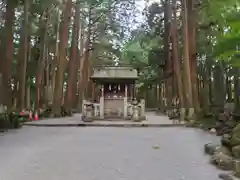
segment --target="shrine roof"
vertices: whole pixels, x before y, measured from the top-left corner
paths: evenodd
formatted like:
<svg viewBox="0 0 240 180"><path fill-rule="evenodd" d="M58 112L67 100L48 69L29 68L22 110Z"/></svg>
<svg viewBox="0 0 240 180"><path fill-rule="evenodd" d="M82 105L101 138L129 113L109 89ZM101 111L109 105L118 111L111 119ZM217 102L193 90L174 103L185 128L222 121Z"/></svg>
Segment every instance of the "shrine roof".
<svg viewBox="0 0 240 180"><path fill-rule="evenodd" d="M124 66L112 66L106 67L107 66L103 67L95 67L93 70L93 75L89 78L94 79L120 79L133 80L137 80L138 78L138 74L137 70L131 67Z"/></svg>

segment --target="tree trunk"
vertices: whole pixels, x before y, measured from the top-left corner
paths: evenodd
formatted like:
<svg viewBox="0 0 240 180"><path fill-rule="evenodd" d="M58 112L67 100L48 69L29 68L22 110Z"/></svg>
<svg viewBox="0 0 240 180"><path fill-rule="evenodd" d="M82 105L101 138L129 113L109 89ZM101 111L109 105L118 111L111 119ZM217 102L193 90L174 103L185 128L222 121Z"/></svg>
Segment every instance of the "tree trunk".
<svg viewBox="0 0 240 180"><path fill-rule="evenodd" d="M82 75L84 56L84 45L85 47L84 38L84 28L83 23L81 23L81 27L80 44L80 48L79 53L80 55L79 59L80 57L79 66L78 77L78 81L77 92L78 96L76 104L76 106L79 110L79 112L82 108L81 109L82 103L82 92L83 94L82 89Z"/></svg>
<svg viewBox="0 0 240 180"><path fill-rule="evenodd" d="M230 71L226 72L226 77L225 78L226 82L225 85L226 83L226 87L227 99L229 100L233 100L232 87L232 81L229 75L230 73L228 72Z"/></svg>
<svg viewBox="0 0 240 180"><path fill-rule="evenodd" d="M183 9L182 18L183 24L182 28L183 34L183 60L185 80L185 85L186 99L188 110L188 119L194 119L195 112L194 111L192 93L191 74L190 67L189 54L189 50L188 31L188 16L187 5L186 0L182 0L182 11Z"/></svg>
<svg viewBox="0 0 240 180"><path fill-rule="evenodd" d="M176 0L173 0L173 14L172 31L172 41L173 53L174 69L175 75L177 82L178 95L180 103L180 120L183 121L184 121L185 117L185 108L184 103L183 90L182 79L180 63L178 56L178 37L177 33L178 33L177 27L176 10Z"/></svg>
<svg viewBox="0 0 240 180"><path fill-rule="evenodd" d="M208 79L208 83L209 89L208 87L209 91L209 102L211 106L213 103L213 92L212 94L213 89L212 74L212 64L207 64Z"/></svg>
<svg viewBox="0 0 240 180"><path fill-rule="evenodd" d="M3 91L3 86L2 79L2 75L0 72L0 114L4 112L3 100L4 96Z"/></svg>
<svg viewBox="0 0 240 180"><path fill-rule="evenodd" d="M58 52L59 48L59 41L60 25L60 13L61 12L57 11L57 15L58 19L57 17L58 23L57 21L56 36L55 49L54 58L51 63L50 68L51 66L50 71L50 85L49 89L51 89L49 96L50 96L49 99L49 105L53 105L54 92L56 76L56 66L58 61L59 51Z"/></svg>
<svg viewBox="0 0 240 180"><path fill-rule="evenodd" d="M212 79L211 78L210 76L209 78L209 71L208 73L209 69L207 68L205 68L205 72L204 70L202 75L203 77L201 96L203 110L203 114L205 115L209 115L210 111L210 103L211 105L210 101L211 97L210 98L210 93L209 93L211 85L208 78Z"/></svg>
<svg viewBox="0 0 240 180"><path fill-rule="evenodd" d="M44 99L44 106L48 108L51 103L51 95L52 89L50 81L50 58L49 53L50 49L49 42L47 45L46 43L45 52L45 56L44 54L45 61L44 78L44 91L43 95ZM47 43L47 39L46 42Z"/></svg>
<svg viewBox="0 0 240 180"><path fill-rule="evenodd" d="M51 82L53 89L53 94L54 92L55 83L56 77L56 66L58 61L59 53L59 41L60 25L60 12L58 12L58 21L56 33L56 39L55 50L55 54L53 62L51 66L51 73L52 77L51 78Z"/></svg>
<svg viewBox="0 0 240 180"><path fill-rule="evenodd" d="M1 73L2 71L2 86L3 90L2 94L4 94L3 99L3 104L9 108L7 109L10 109L12 105L12 98L11 79L12 62L13 56L13 30L15 15L15 11L16 3L15 3L12 1L7 1L6 10L6 15L4 29L4 33L2 46L3 58L0 59L0 68L2 69Z"/></svg>
<svg viewBox="0 0 240 180"><path fill-rule="evenodd" d="M196 70L197 66L196 53L196 21L197 15L196 8L194 7L196 2L195 1L197 0L187 0L188 5L187 3L188 9L187 7L188 13L188 23L189 49L190 70L191 72L192 91L193 101L193 105L197 114L200 114L201 111L199 99L197 79L197 74Z"/></svg>
<svg viewBox="0 0 240 180"><path fill-rule="evenodd" d="M40 98L42 93L41 91L44 68L46 63L46 59L45 58L46 53L47 35L47 31L48 17L48 13L49 12L45 11L42 17L40 24L40 34L41 32L40 39L40 48L41 46L40 52L40 56L38 60L38 64L36 76L36 103L35 107L37 111L39 111L40 105Z"/></svg>
<svg viewBox="0 0 240 180"><path fill-rule="evenodd" d="M92 34L91 29L92 31L92 24L91 20L92 16L92 7L90 7L89 12L89 17L90 21L88 25L88 31L87 35L84 49L85 49L82 54L82 58L80 64L80 77L79 84L80 90L79 88L80 93L79 102L79 108L80 108L82 104L82 99L83 101L86 97L86 95L88 80L88 70L89 72L88 63L90 50L89 48L91 39L90 41L90 39Z"/></svg>
<svg viewBox="0 0 240 180"><path fill-rule="evenodd" d="M28 22L28 15L30 3L30 0L25 0L24 3L24 19L21 30L20 44L18 56L18 92L17 103L17 107L19 110L23 110L25 105L25 95L26 77L26 73L27 59L28 41L28 27L29 29Z"/></svg>
<svg viewBox="0 0 240 180"><path fill-rule="evenodd" d="M220 61L215 67L214 70L214 103L218 108L218 110L223 110L224 106L225 99L226 99L225 95L224 80L224 74L221 63Z"/></svg>
<svg viewBox="0 0 240 180"><path fill-rule="evenodd" d="M78 67L77 66L77 53L79 37L80 16L80 5L79 0L75 6L75 14L73 27L72 34L72 40L71 51L71 55L69 64L68 69L68 81L66 95L64 107L65 105L65 107L69 112L73 105L73 98L72 100L73 94L73 88L74 84L73 83L77 81L73 81L76 79ZM76 87L76 84L75 85Z"/></svg>
<svg viewBox="0 0 240 180"><path fill-rule="evenodd" d="M30 100L31 94L31 88L30 84L31 78L28 78L28 82L26 86L26 89L25 98L26 96L25 100L26 104L25 105L28 110L31 109L31 98Z"/></svg>
<svg viewBox="0 0 240 180"><path fill-rule="evenodd" d="M240 108L239 92L239 83L240 85L239 80L239 69L237 69L235 70L234 81L234 90L235 94L234 92L235 107L235 111L238 112L239 112Z"/></svg>
<svg viewBox="0 0 240 180"><path fill-rule="evenodd" d="M80 59L81 59L80 52L79 48L77 48L76 63L76 73L74 77L73 84L73 88L72 93L73 91L72 95L73 93L72 108L75 108L73 109L77 108L78 92L78 85L79 73Z"/></svg>
<svg viewBox="0 0 240 180"><path fill-rule="evenodd" d="M172 69L172 62L170 49L169 44L170 37L171 25L171 13L170 0L165 0L164 15L164 56L166 64L166 72L170 72ZM167 109L169 112L171 108L172 92L172 76L171 76L169 77L168 77L166 85L167 89Z"/></svg>
<svg viewBox="0 0 240 180"><path fill-rule="evenodd" d="M158 111L163 113L164 111L164 103L163 105L164 93L163 95L164 91L163 93L164 89L164 83L163 82L159 84L159 106Z"/></svg>
<svg viewBox="0 0 240 180"><path fill-rule="evenodd" d="M89 56L90 54L89 49L89 45L90 43L87 43L86 48L86 52L84 54L84 66L82 76L82 100L87 98L88 97L87 95L88 87L88 83L89 67ZM90 42L90 37L88 41L89 42Z"/></svg>
<svg viewBox="0 0 240 180"><path fill-rule="evenodd" d="M63 85L65 68L67 61L66 63L66 58L68 46L68 28L71 16L72 0L67 0L64 10L63 15L63 20L61 21L60 28L60 35L59 50L59 54L57 64L56 76L54 92L53 107L52 111L54 116L61 116L61 110L63 94Z"/></svg>

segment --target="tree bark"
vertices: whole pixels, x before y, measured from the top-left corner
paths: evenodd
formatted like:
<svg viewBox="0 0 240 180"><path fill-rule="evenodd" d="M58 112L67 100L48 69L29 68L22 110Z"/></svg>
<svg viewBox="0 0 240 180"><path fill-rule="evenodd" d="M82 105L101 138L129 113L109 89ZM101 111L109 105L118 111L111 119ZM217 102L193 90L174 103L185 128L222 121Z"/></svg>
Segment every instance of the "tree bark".
<svg viewBox="0 0 240 180"><path fill-rule="evenodd" d="M38 60L38 64L36 76L36 105L35 107L37 111L39 111L40 105L40 98L42 93L41 91L44 68L46 64L46 56L45 58L46 53L47 35L47 30L48 18L48 14L47 10L46 10L43 15L40 24L40 48L40 56Z"/></svg>
<svg viewBox="0 0 240 180"><path fill-rule="evenodd" d="M226 88L227 98L228 100L232 100L233 99L232 88L232 81L229 74L230 74L228 70L226 73L225 81L226 79L225 85L226 83Z"/></svg>
<svg viewBox="0 0 240 180"><path fill-rule="evenodd" d="M80 53L79 62L79 66L78 77L78 81L77 92L78 96L77 100L76 105L79 110L79 112L82 108L81 109L82 103L82 86L81 88L82 84L82 73L84 60L83 56L84 58L84 45L85 47L84 38L84 28L83 23L81 23L81 27L80 29L81 33L80 38L80 46L79 55Z"/></svg>
<svg viewBox="0 0 240 180"><path fill-rule="evenodd" d="M89 69L88 67L88 63L90 52L89 53L90 49L89 48L91 39L92 31L92 24L91 20L92 16L92 7L90 7L89 12L89 17L90 21L88 25L88 31L85 44L84 47L83 53L82 54L82 58L80 64L80 70L79 89L80 93L79 102L79 108L80 108L82 104L82 99L83 101L86 97L86 95L88 80L88 73Z"/></svg>
<svg viewBox="0 0 240 180"><path fill-rule="evenodd" d="M7 106L9 110L11 108L12 104L12 98L11 79L12 62L13 56L13 29L15 17L15 11L16 3L12 1L7 1L6 8L6 15L4 29L4 33L2 45L3 58L0 59L0 72L2 72L2 86L3 90L2 94L4 94L3 99L3 105Z"/></svg>
<svg viewBox="0 0 240 180"><path fill-rule="evenodd" d="M51 89L50 94L49 100L49 102L50 100L49 105L53 105L54 92L56 76L56 66L58 61L59 53L59 41L60 25L60 13L58 9L57 14L57 20L56 37L55 46L54 59L53 59L51 64L50 67L50 85L49 89Z"/></svg>
<svg viewBox="0 0 240 180"><path fill-rule="evenodd" d="M74 84L73 83L77 81L73 81L76 79L78 67L77 64L77 53L79 37L80 18L80 2L78 1L75 6L75 14L73 28L72 33L73 31L72 36L71 53L70 60L68 68L68 81L66 95L64 107L65 105L65 107L69 112L73 105L73 98L72 100L73 94L73 88ZM76 87L76 84L75 85Z"/></svg>
<svg viewBox="0 0 240 180"><path fill-rule="evenodd" d="M26 77L27 58L28 42L28 27L29 29L28 22L28 16L30 4L30 0L25 0L24 3L24 19L21 30L20 44L18 56L18 92L17 103L17 107L19 110L23 110L25 105L25 95Z"/></svg>
<svg viewBox="0 0 240 180"><path fill-rule="evenodd" d="M54 116L61 116L61 110L63 94L63 85L65 68L67 61L66 63L66 58L68 46L68 28L71 16L72 0L67 0L64 10L63 14L63 18L60 24L60 34L59 51L59 55L57 61L57 65L56 76L54 92L53 106L52 111Z"/></svg>
<svg viewBox="0 0 240 180"><path fill-rule="evenodd" d="M234 93L235 107L235 111L238 112L239 112L240 108L240 104L239 93L239 86L240 88L239 83L240 85L239 80L239 69L235 69L234 82Z"/></svg>
<svg viewBox="0 0 240 180"><path fill-rule="evenodd" d="M177 82L178 95L180 103L180 118L183 122L185 118L185 108L184 103L182 79L180 63L178 56L178 37L177 33L178 33L177 27L176 10L176 0L173 0L173 14L172 31L172 41L173 53L174 69L175 75Z"/></svg>
<svg viewBox="0 0 240 180"><path fill-rule="evenodd" d="M205 64L205 69L203 66L202 69L203 69L202 72L202 79L203 77L202 81L201 94L200 92L201 98L203 111L203 115L209 115L210 111L211 98L210 95L211 82L208 80L211 79L211 76L208 75L212 73L208 71L211 70L207 67L208 65L209 64Z"/></svg>
<svg viewBox="0 0 240 180"><path fill-rule="evenodd" d="M224 106L225 97L224 78L224 74L221 62L219 62L219 64L218 62L214 68L213 76L214 78L214 82L213 80L214 86L214 103L217 107L218 111L223 110Z"/></svg>
<svg viewBox="0 0 240 180"><path fill-rule="evenodd" d="M183 42L183 60L185 80L185 89L186 99L188 110L188 119L194 119L195 112L194 111L193 102L192 89L191 76L190 65L189 50L188 31L188 15L187 4L186 0L182 0L182 12L183 10L182 16L182 20Z"/></svg>
<svg viewBox="0 0 240 180"><path fill-rule="evenodd" d="M171 11L170 0L165 0L164 15L164 57L166 64L166 70L167 72L171 71L172 67L172 61L169 43L170 42L171 28ZM172 92L172 76L169 76L166 83L167 91L167 109L169 112L171 108Z"/></svg>
<svg viewBox="0 0 240 180"><path fill-rule="evenodd" d="M195 6L196 0L187 0L187 4L188 8L187 7L188 13L188 23L189 49L190 70L191 72L192 91L193 101L193 105L197 114L200 114L201 111L199 99L197 79L197 74L196 70L197 66L196 53L196 27L197 21L196 23L197 14Z"/></svg>

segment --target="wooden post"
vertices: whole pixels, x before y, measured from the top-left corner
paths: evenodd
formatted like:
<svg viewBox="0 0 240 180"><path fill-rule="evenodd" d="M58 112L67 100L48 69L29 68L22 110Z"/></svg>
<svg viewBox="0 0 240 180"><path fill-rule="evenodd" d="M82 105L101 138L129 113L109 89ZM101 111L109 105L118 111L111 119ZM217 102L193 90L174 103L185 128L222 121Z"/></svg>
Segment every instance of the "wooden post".
<svg viewBox="0 0 240 180"><path fill-rule="evenodd" d="M127 101L128 97L127 99L128 92L128 88L126 83L125 85L125 91L124 104L124 117L126 120L127 116L127 105L128 99Z"/></svg>
<svg viewBox="0 0 240 180"><path fill-rule="evenodd" d="M100 118L103 119L104 119L104 86L102 83L101 87L101 91L100 104Z"/></svg>
<svg viewBox="0 0 240 180"><path fill-rule="evenodd" d="M128 86L129 85L125 84L125 97L129 96L128 95Z"/></svg>
<svg viewBox="0 0 240 180"><path fill-rule="evenodd" d="M134 97L134 84L130 84L130 96L132 100Z"/></svg>
<svg viewBox="0 0 240 180"><path fill-rule="evenodd" d="M104 85L101 85L101 97L104 97Z"/></svg>
<svg viewBox="0 0 240 180"><path fill-rule="evenodd" d="M92 92L91 96L93 102L95 99L95 92L94 81L92 79L91 83L92 87L91 85L91 90L92 91L91 94Z"/></svg>

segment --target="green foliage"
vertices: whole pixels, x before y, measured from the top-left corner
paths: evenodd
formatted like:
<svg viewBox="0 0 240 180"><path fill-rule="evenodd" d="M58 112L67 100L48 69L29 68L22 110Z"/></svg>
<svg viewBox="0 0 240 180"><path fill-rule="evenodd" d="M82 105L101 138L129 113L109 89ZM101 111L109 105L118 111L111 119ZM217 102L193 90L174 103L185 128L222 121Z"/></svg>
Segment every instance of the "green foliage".
<svg viewBox="0 0 240 180"><path fill-rule="evenodd" d="M138 29L132 32L131 37L124 45L122 49L121 62L127 64L131 64L135 68L139 70L140 79L139 80L139 87L149 88L148 87L149 84L157 83L159 76L160 66L163 59L163 25L162 20L163 22L162 13L163 9L161 4L157 3L152 3L149 7L145 9L145 14L146 20L140 25Z"/></svg>
<svg viewBox="0 0 240 180"><path fill-rule="evenodd" d="M16 129L21 127L21 122L23 122L22 117L21 118L18 114L12 113L3 113L1 114L0 115L0 129Z"/></svg>
<svg viewBox="0 0 240 180"><path fill-rule="evenodd" d="M122 51L122 59L128 63L133 65L136 68L142 68L147 66L148 64L148 51L141 46L141 42L140 42L137 40L133 40L126 43L125 46Z"/></svg>
<svg viewBox="0 0 240 180"><path fill-rule="evenodd" d="M2 114L0 114L0 128L1 130L10 128L11 126L11 124L9 120L7 115L4 113Z"/></svg>
<svg viewBox="0 0 240 180"><path fill-rule="evenodd" d="M106 0L102 1L92 1L90 5L95 7L94 8L93 21L95 22L96 32L95 30L94 39L92 44L93 50L92 56L93 64L102 64L100 65L109 64L115 64L119 60L120 56L120 47L122 43L125 39L128 34L129 30L127 29L131 20L131 15L134 10L134 4L130 1L123 1Z"/></svg>
<svg viewBox="0 0 240 180"><path fill-rule="evenodd" d="M92 25L91 31L93 31L91 38L91 63L94 65L99 64L104 65L115 64L116 61L120 64L129 64L139 70L140 77L139 86L146 87L150 84L159 82L161 71L161 63L164 59L163 42L164 31L163 22L163 6L162 1L158 3L153 3L144 9L142 23L133 31L131 26L135 21L136 5L134 0L79 0L81 7L81 21L85 35L89 32L88 24ZM206 63L208 57L214 57L215 60L223 60L234 66L240 66L239 58L240 24L239 0L202 0L197 8L198 13L197 26L197 48L199 63ZM41 25L45 13L49 14L47 25L48 42L50 48L48 52L54 54L57 30L57 25L59 21L59 16L62 12L63 8L62 2L58 0L32 0L29 15L29 38L31 43L30 52L31 57L28 61L27 75L28 83L34 87L34 78L36 74L36 69L40 53L40 42L44 39L41 38L42 30ZM16 4L16 17L14 27L14 41L13 78L17 76L17 54L19 47L20 33L23 17L23 0L10 0ZM178 17L179 28L181 26L180 17ZM0 33L4 25L1 21ZM90 8L93 16L89 17ZM71 30L69 30L69 34L71 39ZM181 37L181 33L179 33L179 40ZM69 53L71 48L68 48ZM181 39L179 43L181 46ZM70 24L72 25L72 19Z"/></svg>
<svg viewBox="0 0 240 180"><path fill-rule="evenodd" d="M223 60L227 63L234 66L239 66L238 60L239 58L239 46L240 34L239 27L240 29L239 17L240 13L239 8L240 2L239 0L235 1L236 0L221 1L215 0L210 2L206 0L201 3L199 10L199 17L198 15L200 27L197 38L199 56L203 55L215 57L215 60Z"/></svg>
<svg viewBox="0 0 240 180"><path fill-rule="evenodd" d="M219 58L229 62L231 64L235 66L239 66L240 64L240 62L237 62L238 59L239 61L240 50L239 52L240 32L240 22L238 21L232 21L228 23L228 28L225 33L221 36L220 36L215 48L215 55L219 57Z"/></svg>

